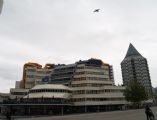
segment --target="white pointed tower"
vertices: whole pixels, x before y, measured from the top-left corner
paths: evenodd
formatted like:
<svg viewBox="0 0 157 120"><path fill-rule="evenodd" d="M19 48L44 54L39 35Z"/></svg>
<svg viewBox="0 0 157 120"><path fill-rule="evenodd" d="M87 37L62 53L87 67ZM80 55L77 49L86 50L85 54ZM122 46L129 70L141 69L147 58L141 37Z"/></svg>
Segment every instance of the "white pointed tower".
<svg viewBox="0 0 157 120"><path fill-rule="evenodd" d="M149 70L147 62L147 59L142 56L135 48L131 43L130 43L127 53L125 57L121 63L121 67L122 73L123 83L124 85L128 85L128 83L132 80L136 80L144 86L150 98L152 95L152 87L150 77Z"/></svg>

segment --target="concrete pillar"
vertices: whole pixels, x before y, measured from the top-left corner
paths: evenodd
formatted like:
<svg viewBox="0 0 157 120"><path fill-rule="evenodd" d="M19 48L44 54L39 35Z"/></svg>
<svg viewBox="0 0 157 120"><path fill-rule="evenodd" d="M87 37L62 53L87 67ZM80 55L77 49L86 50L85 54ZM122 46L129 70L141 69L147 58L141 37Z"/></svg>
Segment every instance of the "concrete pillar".
<svg viewBox="0 0 157 120"><path fill-rule="evenodd" d="M85 106L85 109L84 107L85 110L85 114L87 111L87 106Z"/></svg>
<svg viewBox="0 0 157 120"><path fill-rule="evenodd" d="M97 112L101 111L100 110L100 106L98 104L97 108Z"/></svg>
<svg viewBox="0 0 157 120"><path fill-rule="evenodd" d="M43 106L43 113L45 116L46 112L46 106Z"/></svg>
<svg viewBox="0 0 157 120"><path fill-rule="evenodd" d="M61 115L64 115L64 106L61 106Z"/></svg>
<svg viewBox="0 0 157 120"><path fill-rule="evenodd" d="M29 105L28 110L28 114L29 116L31 112L30 107Z"/></svg>

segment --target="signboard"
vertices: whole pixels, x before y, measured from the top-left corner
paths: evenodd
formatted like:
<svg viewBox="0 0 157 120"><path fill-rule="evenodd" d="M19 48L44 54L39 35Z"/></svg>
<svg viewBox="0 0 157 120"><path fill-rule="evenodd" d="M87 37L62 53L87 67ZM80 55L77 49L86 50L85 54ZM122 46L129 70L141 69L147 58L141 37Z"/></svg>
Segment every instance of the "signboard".
<svg viewBox="0 0 157 120"><path fill-rule="evenodd" d="M47 77L43 77L42 79L42 82L45 83L49 82L49 77L45 76Z"/></svg>

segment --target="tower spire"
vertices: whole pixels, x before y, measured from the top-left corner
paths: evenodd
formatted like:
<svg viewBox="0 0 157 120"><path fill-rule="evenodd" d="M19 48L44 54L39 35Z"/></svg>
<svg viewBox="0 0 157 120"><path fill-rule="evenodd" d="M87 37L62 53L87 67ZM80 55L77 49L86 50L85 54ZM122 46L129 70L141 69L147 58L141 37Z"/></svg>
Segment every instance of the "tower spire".
<svg viewBox="0 0 157 120"><path fill-rule="evenodd" d="M136 56L134 55L138 56L141 56L142 58L142 56L131 43L130 43L127 53L125 57L126 58L132 56Z"/></svg>

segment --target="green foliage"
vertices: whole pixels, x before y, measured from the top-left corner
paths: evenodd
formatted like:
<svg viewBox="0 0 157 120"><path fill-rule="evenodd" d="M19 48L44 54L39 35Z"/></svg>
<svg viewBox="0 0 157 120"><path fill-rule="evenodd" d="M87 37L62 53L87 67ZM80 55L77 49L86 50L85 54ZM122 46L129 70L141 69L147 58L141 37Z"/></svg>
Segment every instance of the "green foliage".
<svg viewBox="0 0 157 120"><path fill-rule="evenodd" d="M148 98L147 92L146 92L144 87L138 82L134 80L132 81L131 81L129 85L128 85L124 91L124 95L126 100L133 103L134 104L139 104L141 101L149 99Z"/></svg>

